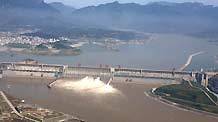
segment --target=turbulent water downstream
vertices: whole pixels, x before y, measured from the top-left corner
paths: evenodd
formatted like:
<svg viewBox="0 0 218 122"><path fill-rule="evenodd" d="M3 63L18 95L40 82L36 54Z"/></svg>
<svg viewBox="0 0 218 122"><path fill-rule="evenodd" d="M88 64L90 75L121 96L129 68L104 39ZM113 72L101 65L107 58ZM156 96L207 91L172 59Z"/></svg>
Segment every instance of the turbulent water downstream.
<svg viewBox="0 0 218 122"><path fill-rule="evenodd" d="M113 94L118 93L118 90L114 88L109 83L107 84L100 80L100 77L95 78L91 77L88 77L88 76L84 78L79 80L74 81L69 79L67 80L61 79L57 81L56 80L55 87L57 87L63 89L69 90L73 90L77 92L83 93L84 92L88 92L96 94L109 94L109 93Z"/></svg>
<svg viewBox="0 0 218 122"><path fill-rule="evenodd" d="M13 79L4 79L0 80L0 89L5 91L9 93L14 96L24 99L29 103L41 105L43 107L65 112L65 113L77 115L79 117L83 118L89 122L142 122L146 121L151 122L201 122L217 122L218 119L204 115L199 113L195 113L184 110L179 109L172 107L150 98L144 94L144 91L151 89L151 88L166 84L173 82L171 81L148 79L133 79L133 83L126 83L124 79L116 79L110 84L121 93L117 94L96 94L92 92L78 92L74 90L68 90L59 88L49 89L45 86L49 81L37 79L23 79L15 78Z"/></svg>

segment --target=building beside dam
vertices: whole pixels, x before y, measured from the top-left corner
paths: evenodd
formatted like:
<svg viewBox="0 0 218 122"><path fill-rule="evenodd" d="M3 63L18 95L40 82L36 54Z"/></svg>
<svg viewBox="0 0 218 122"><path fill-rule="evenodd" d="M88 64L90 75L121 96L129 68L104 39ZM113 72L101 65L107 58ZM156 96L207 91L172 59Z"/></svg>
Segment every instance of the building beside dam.
<svg viewBox="0 0 218 122"><path fill-rule="evenodd" d="M4 71L0 70L0 78L4 77L2 76L3 72Z"/></svg>
<svg viewBox="0 0 218 122"><path fill-rule="evenodd" d="M211 77L209 80L208 88L212 91L216 93L217 95L218 93L218 75L214 75L216 76Z"/></svg>

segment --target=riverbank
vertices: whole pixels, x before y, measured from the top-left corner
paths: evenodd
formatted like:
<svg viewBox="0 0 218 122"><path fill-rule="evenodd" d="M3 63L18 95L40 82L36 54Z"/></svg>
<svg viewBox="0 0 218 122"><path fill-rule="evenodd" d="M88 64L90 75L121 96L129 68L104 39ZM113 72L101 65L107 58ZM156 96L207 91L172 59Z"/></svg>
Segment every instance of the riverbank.
<svg viewBox="0 0 218 122"><path fill-rule="evenodd" d="M211 116L216 117L218 117L218 106L215 104L214 104L215 99L217 102L216 96L213 96L209 99L207 95L199 89L195 87L190 86L187 82L183 81L181 84L177 84L159 87L159 88L152 89L148 94L153 97L165 103L181 108L192 111L197 112ZM211 102L212 97L214 100L212 101Z"/></svg>
<svg viewBox="0 0 218 122"><path fill-rule="evenodd" d="M12 57L16 54L20 54L33 55L50 56L76 56L81 54L81 50L79 49L56 49L40 50L33 49L21 48L12 48L4 47L0 47L0 52L4 53L8 52L7 53L9 52L13 54L15 54L10 56Z"/></svg>
<svg viewBox="0 0 218 122"><path fill-rule="evenodd" d="M176 109L181 110L187 112L187 111L192 113L199 114L206 116L212 117L218 119L218 115L213 113L208 112L201 110L190 107L180 104L178 104L169 100L163 98L159 96L154 94L150 91L147 91L143 93L148 97L150 97L150 98L155 100L156 101L160 102L168 106L173 107Z"/></svg>
<svg viewBox="0 0 218 122"><path fill-rule="evenodd" d="M190 65L192 61L193 57L200 55L204 53L205 52L201 51L190 55L187 60L187 61L183 66L178 69L178 71L182 71Z"/></svg>
<svg viewBox="0 0 218 122"><path fill-rule="evenodd" d="M59 112L54 111L47 109L42 108L35 105L34 106L29 104L24 103L24 100L17 99L11 96L6 94L2 91L0 91L0 113L0 121L23 121L34 122L38 122L61 121L66 121L81 122L85 122L85 121L76 117Z"/></svg>

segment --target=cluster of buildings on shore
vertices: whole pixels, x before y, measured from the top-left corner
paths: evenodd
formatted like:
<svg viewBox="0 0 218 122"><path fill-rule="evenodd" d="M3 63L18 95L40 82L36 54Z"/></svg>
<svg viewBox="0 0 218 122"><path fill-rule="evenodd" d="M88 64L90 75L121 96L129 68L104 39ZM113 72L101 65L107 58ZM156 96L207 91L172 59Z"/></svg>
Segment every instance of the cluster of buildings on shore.
<svg viewBox="0 0 218 122"><path fill-rule="evenodd" d="M55 42L60 40L56 39L46 39L38 37L28 36L21 34L17 32L0 32L0 46L3 46L9 43L16 43L25 44L29 44L35 46L33 45L38 45L44 43Z"/></svg>
<svg viewBox="0 0 218 122"><path fill-rule="evenodd" d="M73 42L87 42L99 45L99 46L103 46L108 47L117 46L125 44L134 44L141 45L150 40L150 38L149 37L145 39L135 39L126 41L113 38L94 39L83 38L77 39L71 39L64 37L60 37L59 39L53 38L47 39L35 36L28 36L24 35L25 31L24 33L18 32L0 32L0 46L3 46L9 43L29 44L33 46L39 45L43 43L51 43L56 42L62 40L69 40Z"/></svg>

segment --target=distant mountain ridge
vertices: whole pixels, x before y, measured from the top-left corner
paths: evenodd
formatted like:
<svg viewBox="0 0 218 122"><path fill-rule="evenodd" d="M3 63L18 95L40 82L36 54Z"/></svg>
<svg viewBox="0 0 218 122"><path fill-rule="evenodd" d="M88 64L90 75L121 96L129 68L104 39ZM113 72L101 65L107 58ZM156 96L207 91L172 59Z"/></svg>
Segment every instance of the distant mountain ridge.
<svg viewBox="0 0 218 122"><path fill-rule="evenodd" d="M42 0L0 0L0 26L13 25L34 25L46 27L47 26L81 27L87 28L92 27L96 28L119 29L128 29L146 32L157 33L170 33L193 34L198 34L202 35L206 34L208 37L213 31L213 35L218 35L218 7L210 5L205 5L201 3L195 2L176 3L166 2L154 2L144 5L133 3L120 3L116 1L111 3L103 4L96 6L90 6L78 9L65 5L59 2L51 3L47 3Z"/></svg>
<svg viewBox="0 0 218 122"><path fill-rule="evenodd" d="M51 23L54 23L54 21L58 21L54 18L59 14L59 11L48 4L43 1L45 0L0 0L0 26L14 26L12 27L27 25L35 25L39 26L44 25L42 26L47 25Z"/></svg>
<svg viewBox="0 0 218 122"><path fill-rule="evenodd" d="M157 2L151 2L146 5L156 5L169 6L182 5L186 4L187 5L191 5L200 6L204 6L204 4L200 2L185 2L181 3L171 2L164 1L161 1Z"/></svg>
<svg viewBox="0 0 218 122"><path fill-rule="evenodd" d="M34 9L40 9L52 11L57 11L48 4L43 1L45 0L0 0L0 8L8 9L19 8Z"/></svg>
<svg viewBox="0 0 218 122"><path fill-rule="evenodd" d="M134 3L126 3L122 4L116 1L115 2L104 4L102 4L98 6L90 6L76 10L74 13L86 13L88 14L94 12L102 13L107 12L130 12L132 13L151 14L155 15L155 14L159 15L165 13L170 14L174 14L174 13L182 15L181 14L187 15L190 14L198 14L202 15L204 14L217 15L218 9L218 7L215 7L211 5L204 5L203 3L193 2L178 3L162 2L155 2L149 3L145 5L138 4ZM109 13L104 13L107 14Z"/></svg>
<svg viewBox="0 0 218 122"><path fill-rule="evenodd" d="M70 14L75 10L77 10L75 8L64 4L60 2L51 2L53 3L49 3L49 5L56 9L65 14Z"/></svg>
<svg viewBox="0 0 218 122"><path fill-rule="evenodd" d="M149 32L167 32L171 33L172 32L193 33L201 31L206 31L212 29L218 28L218 25L216 21L218 21L218 8L211 5L205 5L201 3L195 2L176 3L162 2L155 2L144 5L133 3L120 3L116 1L111 3L103 4L96 6L91 6L79 9L74 11L72 16L79 22L89 23L97 26L98 25L115 28L123 28L139 30Z"/></svg>

